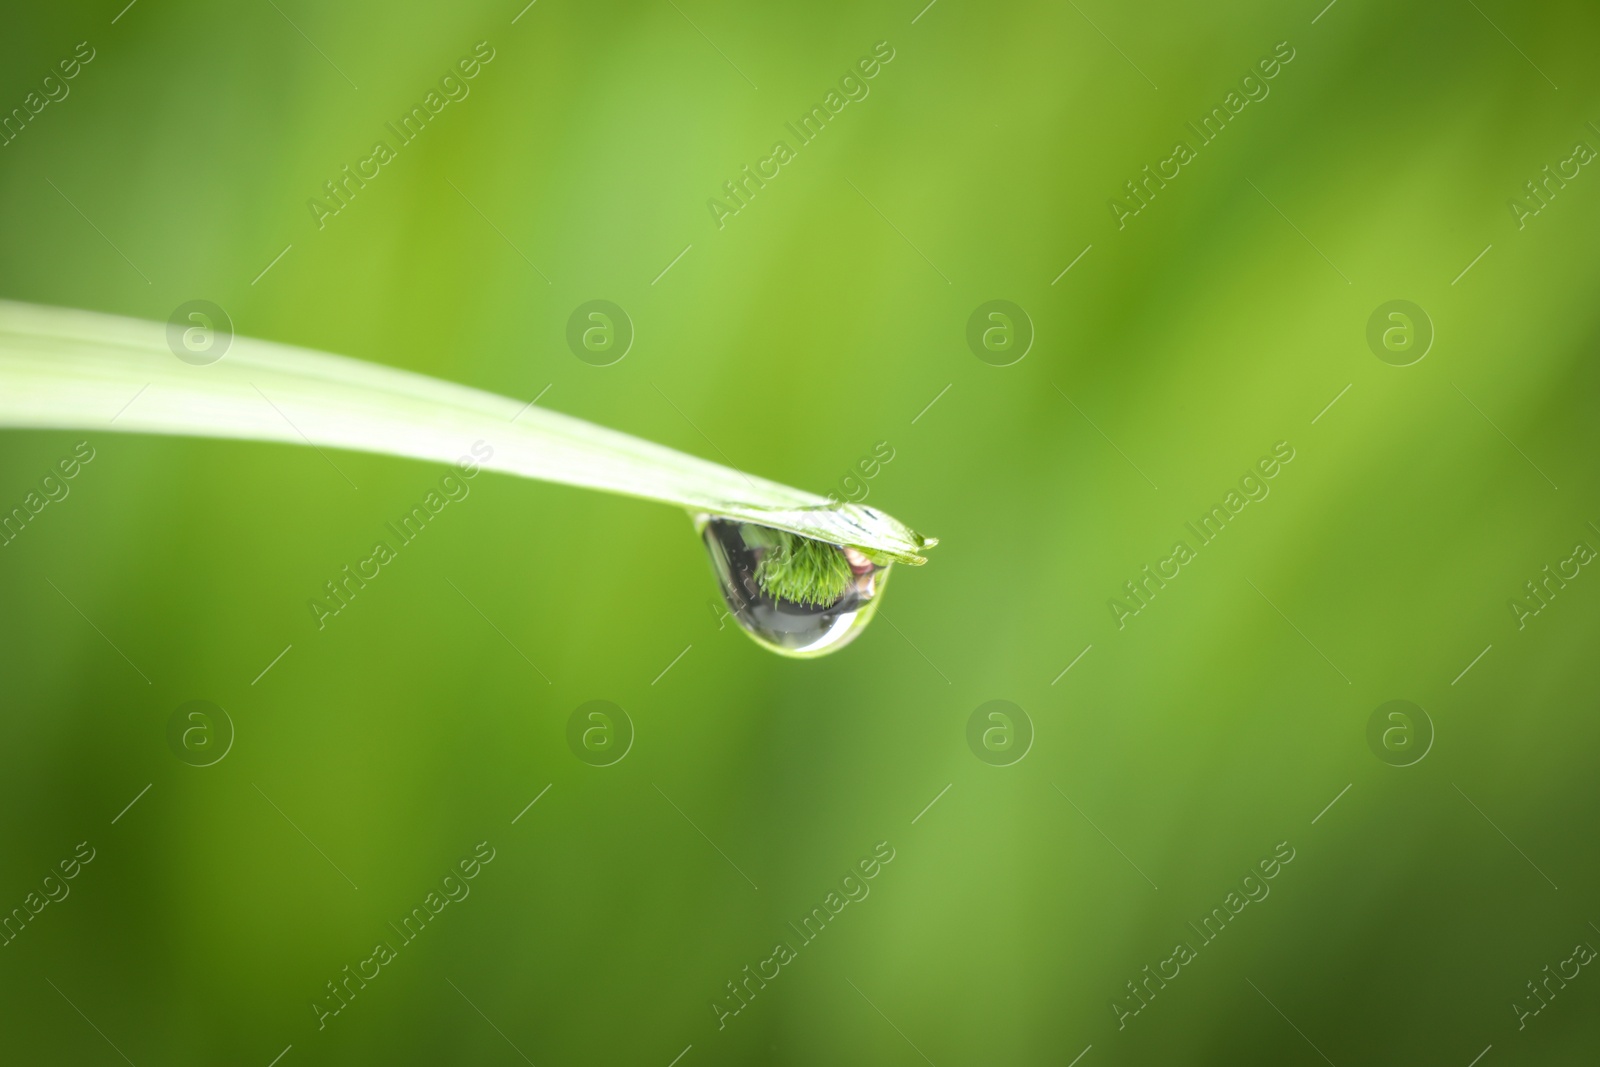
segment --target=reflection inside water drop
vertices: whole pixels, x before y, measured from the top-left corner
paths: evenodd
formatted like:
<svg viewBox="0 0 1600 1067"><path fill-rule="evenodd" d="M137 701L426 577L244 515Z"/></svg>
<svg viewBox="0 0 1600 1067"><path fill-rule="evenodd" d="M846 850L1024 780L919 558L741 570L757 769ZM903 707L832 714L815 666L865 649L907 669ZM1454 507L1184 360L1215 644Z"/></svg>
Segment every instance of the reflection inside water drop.
<svg viewBox="0 0 1600 1067"><path fill-rule="evenodd" d="M753 524L702 515L695 522L703 537L726 602L740 625L764 646L780 654L798 657L818 656L835 650L850 642L871 619L888 575L889 564L878 565L856 549L832 545Z"/></svg>

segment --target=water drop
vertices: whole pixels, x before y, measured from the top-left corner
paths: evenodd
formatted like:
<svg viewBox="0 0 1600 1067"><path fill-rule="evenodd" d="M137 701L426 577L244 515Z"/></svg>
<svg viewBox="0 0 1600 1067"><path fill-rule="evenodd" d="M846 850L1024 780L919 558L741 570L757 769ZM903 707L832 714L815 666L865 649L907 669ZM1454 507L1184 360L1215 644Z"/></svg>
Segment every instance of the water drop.
<svg viewBox="0 0 1600 1067"><path fill-rule="evenodd" d="M831 653L851 641L870 621L887 579L890 563L878 564L860 551L753 524L701 514L695 523L705 542L724 597L735 619L759 644L781 655L805 658Z"/></svg>

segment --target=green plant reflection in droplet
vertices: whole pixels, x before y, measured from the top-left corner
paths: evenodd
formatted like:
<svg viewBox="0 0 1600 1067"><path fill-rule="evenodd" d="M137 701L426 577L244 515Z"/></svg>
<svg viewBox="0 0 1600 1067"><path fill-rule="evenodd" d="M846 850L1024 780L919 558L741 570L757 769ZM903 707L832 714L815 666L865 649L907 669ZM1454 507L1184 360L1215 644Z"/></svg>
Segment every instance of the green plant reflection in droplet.
<svg viewBox="0 0 1600 1067"><path fill-rule="evenodd" d="M765 648L786 656L809 658L837 650L854 638L870 621L889 573L889 560L858 548L830 543L763 526L703 514L695 520L707 547L724 598L740 626Z"/></svg>

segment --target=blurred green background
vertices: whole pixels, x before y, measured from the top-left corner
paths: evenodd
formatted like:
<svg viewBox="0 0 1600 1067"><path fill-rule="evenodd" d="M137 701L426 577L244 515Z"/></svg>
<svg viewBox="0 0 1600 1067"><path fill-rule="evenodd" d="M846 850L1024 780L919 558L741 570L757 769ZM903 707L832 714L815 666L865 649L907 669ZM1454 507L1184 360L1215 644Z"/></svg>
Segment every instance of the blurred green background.
<svg viewBox="0 0 1600 1067"><path fill-rule="evenodd" d="M0 48L0 109L20 108L82 40L95 56L0 152L0 296L162 320L187 299L218 302L240 332L429 373L546 406L823 493L888 441L868 500L943 541L926 568L897 572L881 618L848 650L814 663L779 660L735 632L684 515L639 502L486 474L321 632L305 605L445 473L422 463L337 453L357 491L308 448L87 433L0 433L0 508L16 506L81 439L96 457L0 554L0 909L22 908L81 841L95 857L0 950L1 1058L13 1063L472 1064L1340 1064L1593 1063L1600 983L1585 967L1535 1015L1529 986L1600 935L1600 851L1594 843L1600 581L1584 566L1522 629L1507 602L1600 534L1596 492L1600 177L1583 165L1522 228L1507 202L1600 136L1594 7L1577 3L1211 4L724 3L111 3L12 8ZM1108 605L1280 441L1294 461L1122 629ZM494 59L321 230L307 204L482 41ZM1107 206L1283 42L1295 58L1123 229ZM483 841L494 861L323 1028L314 1005ZM638 334L622 362L595 368L566 348L567 316L591 298L622 305ZM1037 336L1024 360L996 368L968 350L967 319L993 298L1022 306ZM1397 368L1368 349L1367 319L1394 298L1422 306L1437 335L1422 361ZM600 698L625 708L636 737L620 763L588 766L565 740L573 709ZM192 767L167 742L173 710L194 699L225 708L236 736L223 760ZM966 740L973 710L998 698L1023 709L1034 739L1021 761L981 760ZM894 56L810 145L785 130L882 41ZM1420 763L1367 744L1374 709L1397 698L1424 708L1434 738ZM882 841L895 856L812 944L791 929ZM1284 841L1295 856L1213 944L1192 929ZM720 228L706 202L782 138L797 157ZM798 955L719 1028L715 1005L782 940ZM1129 988L1183 941L1199 952L1136 1016Z"/></svg>

